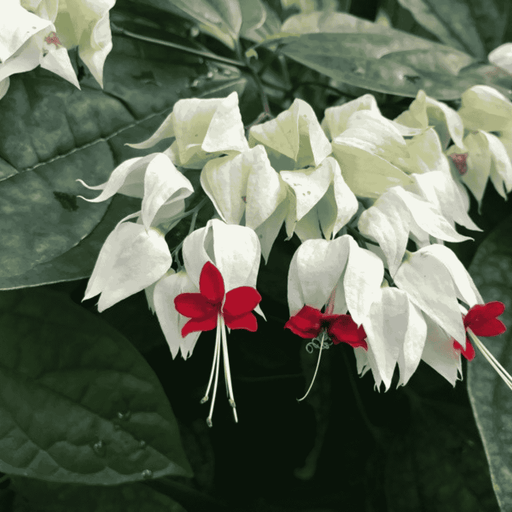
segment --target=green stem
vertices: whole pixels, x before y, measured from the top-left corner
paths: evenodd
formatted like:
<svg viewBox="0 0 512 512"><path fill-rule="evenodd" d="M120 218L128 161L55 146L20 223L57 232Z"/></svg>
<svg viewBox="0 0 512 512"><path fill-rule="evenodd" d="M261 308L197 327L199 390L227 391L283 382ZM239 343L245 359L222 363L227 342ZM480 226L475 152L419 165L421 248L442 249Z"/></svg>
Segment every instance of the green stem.
<svg viewBox="0 0 512 512"><path fill-rule="evenodd" d="M146 36L129 31L121 27L112 24L112 28L115 34L159 45L168 47L191 54L199 56L205 59L223 63L243 69L247 69L247 64L243 62L224 57L211 53L163 40Z"/></svg>

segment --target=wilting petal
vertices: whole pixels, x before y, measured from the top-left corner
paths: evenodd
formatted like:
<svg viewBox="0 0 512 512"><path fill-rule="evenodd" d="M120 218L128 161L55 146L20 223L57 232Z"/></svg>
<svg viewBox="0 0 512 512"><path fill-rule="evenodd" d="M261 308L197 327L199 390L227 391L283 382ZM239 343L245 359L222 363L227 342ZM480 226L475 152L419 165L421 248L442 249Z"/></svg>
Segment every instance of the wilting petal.
<svg viewBox="0 0 512 512"><path fill-rule="evenodd" d="M312 339L318 336L322 328L322 320L323 316L320 310L309 306L305 305L301 310L287 321L284 327L290 329L295 334L306 339Z"/></svg>
<svg viewBox="0 0 512 512"><path fill-rule="evenodd" d="M223 311L226 317L237 317L245 315L254 310L261 301L261 296L257 290L251 287L243 286L245 287L239 287L229 291L226 295L226 299L223 307Z"/></svg>
<svg viewBox="0 0 512 512"><path fill-rule="evenodd" d="M328 326L328 333L333 343L336 344L343 342L348 344L354 348L359 347L363 347L366 351L367 347L366 338L366 333L363 326L358 326L349 315L340 315Z"/></svg>

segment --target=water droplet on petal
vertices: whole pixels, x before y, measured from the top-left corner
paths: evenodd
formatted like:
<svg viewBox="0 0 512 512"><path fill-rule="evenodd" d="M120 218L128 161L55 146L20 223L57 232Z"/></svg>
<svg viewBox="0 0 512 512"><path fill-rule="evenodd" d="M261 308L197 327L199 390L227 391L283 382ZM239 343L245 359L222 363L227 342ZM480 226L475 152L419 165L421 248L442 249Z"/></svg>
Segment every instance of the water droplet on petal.
<svg viewBox="0 0 512 512"><path fill-rule="evenodd" d="M132 413L130 412L132 411L128 411L124 412L118 412L117 415L118 419L124 421L126 421L130 419Z"/></svg>
<svg viewBox="0 0 512 512"><path fill-rule="evenodd" d="M96 454L101 457L104 457L106 454L106 447L105 443L101 440L100 440L93 444L93 449Z"/></svg>
<svg viewBox="0 0 512 512"><path fill-rule="evenodd" d="M140 449L144 449L146 446L146 442L144 440L140 440L139 443L139 447Z"/></svg>
<svg viewBox="0 0 512 512"><path fill-rule="evenodd" d="M206 79L209 80L210 80L214 77L214 73L213 71L209 71L206 75Z"/></svg>
<svg viewBox="0 0 512 512"><path fill-rule="evenodd" d="M146 469L142 471L142 476L145 480L146 479L152 478L153 474L152 470Z"/></svg>

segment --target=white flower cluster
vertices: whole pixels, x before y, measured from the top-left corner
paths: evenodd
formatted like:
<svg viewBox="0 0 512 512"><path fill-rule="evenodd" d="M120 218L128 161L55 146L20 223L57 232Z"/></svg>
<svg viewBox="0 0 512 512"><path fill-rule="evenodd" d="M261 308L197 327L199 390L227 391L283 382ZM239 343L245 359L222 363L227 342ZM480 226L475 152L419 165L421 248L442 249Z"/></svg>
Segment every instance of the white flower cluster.
<svg viewBox="0 0 512 512"><path fill-rule="evenodd" d="M389 388L396 365L400 372L399 385L405 385L422 359L454 385L461 373L461 351L466 350L466 331L462 313L483 301L465 267L442 241L459 242L469 239L456 231L456 223L472 230L479 230L467 214L470 190L480 205L488 179L505 198L512 188L512 103L498 91L486 86L474 86L463 94L459 112L420 91L408 110L392 121L383 116L371 94L327 110L321 124L309 104L299 99L276 118L250 128L246 138L235 92L223 99L185 99L177 102L171 114L149 140L132 146L146 149L167 138L172 142L165 152L128 160L115 169L107 183L90 188L103 191L94 201L103 201L117 192L142 199L141 211L123 220L105 242L87 289L86 299L100 294L100 311L145 288L150 305L156 312L174 358L180 351L185 358L191 354L200 333L180 334L187 319L177 312L173 301L179 294L199 292L201 271L208 260L218 267L228 291L241 286L255 287L261 254L266 261L283 225L289 238L296 234L302 242L291 263L288 278L288 301L292 318L306 306L333 315L349 315L358 327L364 326L367 346L354 348L360 374L371 370L377 387ZM205 227L192 231L183 242L184 269L172 270L172 257L163 236L186 215L184 199L194 191L185 175L188 169L201 169L200 183L218 213ZM406 250L411 240L417 250Z"/></svg>
<svg viewBox="0 0 512 512"><path fill-rule="evenodd" d="M101 86L103 85L103 68L105 60L112 47L112 40L109 21L109 10L115 5L115 0L2 0L2 13L0 19L0 99L6 94L9 87L9 79L11 75L29 71L39 66L57 74L79 88L79 83L68 54L68 50L77 47L81 59Z"/></svg>

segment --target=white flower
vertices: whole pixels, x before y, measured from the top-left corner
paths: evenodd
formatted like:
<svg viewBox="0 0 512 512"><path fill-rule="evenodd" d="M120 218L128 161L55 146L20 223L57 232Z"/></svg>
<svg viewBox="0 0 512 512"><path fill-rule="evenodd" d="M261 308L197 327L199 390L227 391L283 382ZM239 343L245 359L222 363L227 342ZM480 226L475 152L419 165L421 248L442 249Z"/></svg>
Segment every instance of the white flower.
<svg viewBox="0 0 512 512"><path fill-rule="evenodd" d="M279 175L272 167L263 146L259 145L240 154L213 159L206 164L201 173L201 184L205 192L209 196L221 218L229 224L239 224L244 222L246 226L254 229L259 236L263 255L267 259L275 239L284 220L287 209L286 205L280 206L287 197L286 187Z"/></svg>
<svg viewBox="0 0 512 512"><path fill-rule="evenodd" d="M169 150L168 154L176 165L194 169L200 169L210 160L224 154L235 155L249 149L244 133L244 129L238 105L238 94L234 92L225 98L205 99L192 98L180 100L176 102L171 113L153 135L145 141L137 144L130 144L130 146L139 149L150 148L162 140L170 138L176 138Z"/></svg>
<svg viewBox="0 0 512 512"><path fill-rule="evenodd" d="M409 155L406 142L402 135L393 122L388 120L378 113L370 110L360 110L352 114L348 120L346 129L332 141L333 154L340 166L345 181L357 197L377 198L391 187L398 185L406 185L412 182L411 178L402 170Z"/></svg>
<svg viewBox="0 0 512 512"><path fill-rule="evenodd" d="M388 268L393 277L401 263L406 249L409 236L413 235L419 243L429 244L429 235L442 240L453 242L460 242L471 239L456 232L454 228L435 206L417 195L400 187L393 187L385 193L369 208L362 213L358 222L358 227L361 233L377 241L380 247L386 256Z"/></svg>
<svg viewBox="0 0 512 512"><path fill-rule="evenodd" d="M508 42L496 48L488 54L488 58L490 62L512 74L512 43Z"/></svg>
<svg viewBox="0 0 512 512"><path fill-rule="evenodd" d="M451 139L459 148L464 148L462 141L464 130L464 124L459 114L447 105L427 96L424 91L420 90L417 94L416 98L411 104L408 109L395 119L395 122L400 123L406 126L425 129L433 127L439 136L443 149L446 149Z"/></svg>
<svg viewBox="0 0 512 512"><path fill-rule="evenodd" d="M331 146L319 123L311 106L302 100L296 98L289 109L279 114L275 119L252 127L249 133L249 143L251 147L261 143L265 146L272 166L278 171L300 169L310 166L318 166L331 152Z"/></svg>
<svg viewBox="0 0 512 512"><path fill-rule="evenodd" d="M372 303L376 298L382 282L384 271L382 260L370 251L359 247L352 237L347 234L330 241L317 239L305 241L296 251L291 261L288 277L288 300L291 317L296 314L305 304L320 310L327 303L334 291L333 314L344 314L348 309L356 325L361 325L368 314Z"/></svg>

